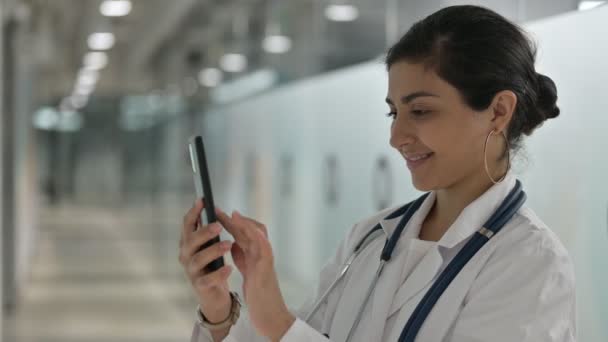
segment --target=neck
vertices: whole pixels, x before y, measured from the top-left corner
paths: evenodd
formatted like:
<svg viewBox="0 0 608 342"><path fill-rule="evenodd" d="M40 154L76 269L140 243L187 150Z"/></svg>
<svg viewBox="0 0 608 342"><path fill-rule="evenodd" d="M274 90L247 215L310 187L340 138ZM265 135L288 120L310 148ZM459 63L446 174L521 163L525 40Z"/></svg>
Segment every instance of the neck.
<svg viewBox="0 0 608 342"><path fill-rule="evenodd" d="M482 178L482 181L471 179L464 180L448 188L442 189L436 191L436 200L432 211L436 219L440 222L448 222L452 223L466 207L490 188L494 184L488 179Z"/></svg>
<svg viewBox="0 0 608 342"><path fill-rule="evenodd" d="M481 174L475 174L461 180L447 188L435 190L436 197L433 206L429 212L422 225L419 238L423 240L435 241L439 241L444 234L467 206L493 186L492 182L484 172Z"/></svg>

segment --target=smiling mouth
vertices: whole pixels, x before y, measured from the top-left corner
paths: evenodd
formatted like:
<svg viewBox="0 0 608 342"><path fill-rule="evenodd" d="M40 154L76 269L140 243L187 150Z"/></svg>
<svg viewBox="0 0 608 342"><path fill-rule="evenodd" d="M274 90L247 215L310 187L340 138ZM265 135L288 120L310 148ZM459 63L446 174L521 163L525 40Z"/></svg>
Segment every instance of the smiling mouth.
<svg viewBox="0 0 608 342"><path fill-rule="evenodd" d="M431 152L430 153L411 155L409 155L409 156L403 153L402 154L406 160L410 162L414 162L421 161L427 159L435 153Z"/></svg>
<svg viewBox="0 0 608 342"><path fill-rule="evenodd" d="M412 172L427 163L426 162L435 154L432 152L428 153L422 154L417 154L413 155L413 154L408 155L404 154L403 155L406 161L407 166Z"/></svg>

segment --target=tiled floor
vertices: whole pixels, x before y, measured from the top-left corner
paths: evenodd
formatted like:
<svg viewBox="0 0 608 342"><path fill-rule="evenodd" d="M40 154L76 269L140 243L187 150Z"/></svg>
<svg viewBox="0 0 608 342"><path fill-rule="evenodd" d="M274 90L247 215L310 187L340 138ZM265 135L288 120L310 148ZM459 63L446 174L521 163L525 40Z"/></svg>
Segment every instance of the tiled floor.
<svg viewBox="0 0 608 342"><path fill-rule="evenodd" d="M191 332L193 300L189 287L177 264L176 242L180 219L173 219L155 211L111 210L65 207L60 209L44 210L41 217L41 232L31 278L15 313L5 318L3 342L39 342L148 341L188 341Z"/></svg>

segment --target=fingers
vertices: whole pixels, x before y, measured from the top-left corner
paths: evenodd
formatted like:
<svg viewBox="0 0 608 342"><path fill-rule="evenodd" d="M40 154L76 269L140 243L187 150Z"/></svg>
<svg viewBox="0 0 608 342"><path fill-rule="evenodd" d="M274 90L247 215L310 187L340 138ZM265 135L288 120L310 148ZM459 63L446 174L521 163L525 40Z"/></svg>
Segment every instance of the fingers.
<svg viewBox="0 0 608 342"><path fill-rule="evenodd" d="M266 234L262 230L258 230L254 232L257 236L257 240L260 246L260 253L262 257L268 257L273 258L272 248Z"/></svg>
<svg viewBox="0 0 608 342"><path fill-rule="evenodd" d="M203 201L201 199L197 199L194 204L192 208L187 212L183 219L182 230L182 238L185 240L189 240L189 238L196 229L197 224L199 220L201 211L204 207Z"/></svg>
<svg viewBox="0 0 608 342"><path fill-rule="evenodd" d="M240 246L236 243L235 242L232 246L231 253L233 261L237 268L241 274L246 274L247 271L245 257L244 252Z"/></svg>
<svg viewBox="0 0 608 342"><path fill-rule="evenodd" d="M204 244L220 235L222 228L219 223L215 222L202 228L201 227L191 234L188 240L185 241L183 246L180 249L180 262L184 265L188 264L192 258L201 248ZM203 249L207 251L207 248ZM214 246L218 244L214 244Z"/></svg>
<svg viewBox="0 0 608 342"><path fill-rule="evenodd" d="M250 218L241 215L238 211L234 211L231 217L219 209L215 209L218 219L226 229L234 238L236 243L244 253L249 255L254 258L261 257L262 253L272 255L271 248L267 238L267 230L264 224Z"/></svg>
<svg viewBox="0 0 608 342"><path fill-rule="evenodd" d="M250 243L251 238L247 235L246 228L236 224L233 218L232 218L225 213L219 209L216 210L217 217L219 221L234 238L241 248L246 252L248 247Z"/></svg>
<svg viewBox="0 0 608 342"><path fill-rule="evenodd" d="M208 289L214 287L219 287L223 285L231 274L232 268L230 265L225 265L216 271L208 274L202 275L194 279L193 283L196 288L200 290Z"/></svg>
<svg viewBox="0 0 608 342"><path fill-rule="evenodd" d="M251 218L244 216L243 216L237 211L234 212L237 214L238 214L238 216L244 220L249 222L258 229L267 237L267 230L266 226L262 223Z"/></svg>
<svg viewBox="0 0 608 342"><path fill-rule="evenodd" d="M234 211L232 218L233 227L240 231L245 235L247 240L247 244L244 251L250 253L254 257L258 257L260 254L260 247L258 238L256 234L258 227L254 224L251 221L247 220L236 211Z"/></svg>
<svg viewBox="0 0 608 342"><path fill-rule="evenodd" d="M217 222L207 225L201 225L200 218L200 214L204 207L204 202L200 199L194 203L192 208L184 215L180 241L180 251L179 260L182 265L194 287L199 290L203 290L213 287L225 287L227 279L231 273L232 267L227 265L213 272L206 273L205 268L211 262L223 256L231 250L232 242L228 241L223 241L218 243L214 243L202 250L202 246L208 243L219 236L222 229L221 223Z"/></svg>
<svg viewBox="0 0 608 342"><path fill-rule="evenodd" d="M210 263L214 260L221 257L229 251L231 250L232 245L232 241L224 241L215 244L198 252L192 257L188 266L188 272L193 279L197 277L204 268L204 267Z"/></svg>

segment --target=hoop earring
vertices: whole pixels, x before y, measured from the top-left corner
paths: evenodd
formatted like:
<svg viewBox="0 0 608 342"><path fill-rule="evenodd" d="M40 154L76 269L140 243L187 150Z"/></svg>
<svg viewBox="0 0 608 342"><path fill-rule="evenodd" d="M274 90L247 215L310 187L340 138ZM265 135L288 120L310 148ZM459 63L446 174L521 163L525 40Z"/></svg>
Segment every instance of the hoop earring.
<svg viewBox="0 0 608 342"><path fill-rule="evenodd" d="M505 140L507 151L508 156L507 157L508 164L507 167L507 172L497 181L494 180L490 174L487 160L487 156L486 152L487 150L487 146L490 136L491 136L496 133L494 129L493 129L488 135L485 141L484 148L484 161L485 169L486 173L490 179L494 184L497 184L503 181L509 171L511 166L510 161L510 147L507 136L504 132L505 131L501 132Z"/></svg>

